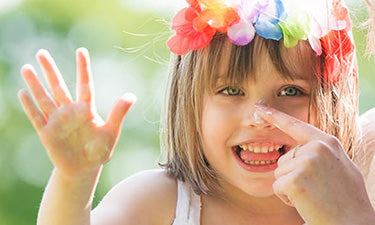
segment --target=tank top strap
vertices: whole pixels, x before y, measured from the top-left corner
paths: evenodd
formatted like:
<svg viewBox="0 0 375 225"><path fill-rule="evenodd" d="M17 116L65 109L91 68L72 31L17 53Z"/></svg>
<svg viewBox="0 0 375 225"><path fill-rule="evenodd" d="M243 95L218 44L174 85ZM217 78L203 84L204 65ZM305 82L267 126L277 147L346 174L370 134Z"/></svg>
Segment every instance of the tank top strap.
<svg viewBox="0 0 375 225"><path fill-rule="evenodd" d="M175 219L172 225L200 225L201 200L199 195L195 194L191 187L186 183L178 180L177 182L178 188L178 196L176 208L176 212Z"/></svg>

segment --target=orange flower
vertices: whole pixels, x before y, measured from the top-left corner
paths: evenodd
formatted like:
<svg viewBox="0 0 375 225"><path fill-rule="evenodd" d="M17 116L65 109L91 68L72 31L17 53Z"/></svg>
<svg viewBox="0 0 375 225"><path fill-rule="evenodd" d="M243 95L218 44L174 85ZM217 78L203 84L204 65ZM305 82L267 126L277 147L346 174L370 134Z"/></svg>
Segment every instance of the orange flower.
<svg viewBox="0 0 375 225"><path fill-rule="evenodd" d="M224 32L223 33L227 32L228 27L234 23L239 22L240 18L237 12L236 5L230 5L226 3L222 0L218 1L219 0L196 0L200 5L202 9L200 19L211 26L211 27L216 29L220 32Z"/></svg>

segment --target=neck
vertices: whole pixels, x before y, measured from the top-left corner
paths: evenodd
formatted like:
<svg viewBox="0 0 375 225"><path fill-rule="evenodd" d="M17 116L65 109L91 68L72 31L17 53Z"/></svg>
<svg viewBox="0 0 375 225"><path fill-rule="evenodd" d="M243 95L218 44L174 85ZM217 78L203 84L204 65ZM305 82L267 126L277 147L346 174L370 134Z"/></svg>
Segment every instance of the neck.
<svg viewBox="0 0 375 225"><path fill-rule="evenodd" d="M267 197L255 197L246 193L239 189L227 183L222 185L224 191L218 198L216 197L218 201L221 201L229 206L233 207L242 212L254 215L262 215L266 216L277 215L298 215L298 213L294 207L291 207L285 204L274 194Z"/></svg>

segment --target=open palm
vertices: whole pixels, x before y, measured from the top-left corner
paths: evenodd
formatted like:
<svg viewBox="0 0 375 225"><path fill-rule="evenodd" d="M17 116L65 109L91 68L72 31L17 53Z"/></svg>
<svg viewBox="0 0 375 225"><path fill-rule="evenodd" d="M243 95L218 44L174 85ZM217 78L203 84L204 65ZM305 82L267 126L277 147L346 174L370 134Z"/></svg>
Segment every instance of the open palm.
<svg viewBox="0 0 375 225"><path fill-rule="evenodd" d="M27 115L37 132L43 145L46 149L50 159L56 168L62 173L69 176L75 176L82 175L98 168L110 159L120 133L122 121L129 109L135 101L135 95L127 93L119 99L113 107L106 121L104 121L97 113L94 98L94 92L88 50L81 48L76 51L77 71L77 98L74 102L53 59L46 50L40 50L37 54L37 58L45 76L52 95L51 98L41 83L31 65L26 65L22 67L21 72L31 92L35 99L36 104L31 98L26 90L20 90L19 97L22 105Z"/></svg>

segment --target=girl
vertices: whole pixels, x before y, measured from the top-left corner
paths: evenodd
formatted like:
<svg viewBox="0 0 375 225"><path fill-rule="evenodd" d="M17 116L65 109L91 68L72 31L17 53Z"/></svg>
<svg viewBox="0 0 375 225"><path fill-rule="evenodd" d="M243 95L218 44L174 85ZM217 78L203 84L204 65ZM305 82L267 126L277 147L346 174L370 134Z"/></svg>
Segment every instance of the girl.
<svg viewBox="0 0 375 225"><path fill-rule="evenodd" d="M77 100L73 101L51 56L44 50L38 51L37 56L51 90L52 98L41 84L32 66L26 64L21 71L36 101L37 106L25 90L19 91L19 98L28 116L39 135L55 168L45 191L39 213L38 224L107 224L203 224L265 224L270 225L375 224L375 213L367 192L373 185L368 178L374 147L366 151L361 143L357 117L358 111L358 82L354 44L351 35L351 21L343 2L336 0L324 0L313 2L277 0L241 1L207 0L187 0L189 6L178 12L171 23L176 33L167 43L172 52L167 105L162 136L167 155L163 170L148 171L132 176L114 187L91 213L92 197L104 164L110 159L120 131L123 118L136 100L133 94L126 94L115 104L105 122L96 112L88 51L82 48L77 50Z"/></svg>

